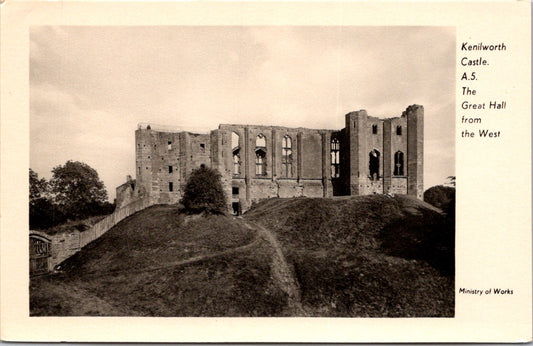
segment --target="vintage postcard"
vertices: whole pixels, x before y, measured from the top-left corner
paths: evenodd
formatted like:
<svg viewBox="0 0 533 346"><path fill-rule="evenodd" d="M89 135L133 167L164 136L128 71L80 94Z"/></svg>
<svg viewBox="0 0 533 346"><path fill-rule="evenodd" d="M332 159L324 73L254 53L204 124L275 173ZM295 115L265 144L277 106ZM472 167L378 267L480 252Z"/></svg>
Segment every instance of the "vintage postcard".
<svg viewBox="0 0 533 346"><path fill-rule="evenodd" d="M2 4L1 101L1 339L6 341L201 342L524 342L532 340L531 183L531 4L525 1L439 2L61 2L7 1Z"/></svg>

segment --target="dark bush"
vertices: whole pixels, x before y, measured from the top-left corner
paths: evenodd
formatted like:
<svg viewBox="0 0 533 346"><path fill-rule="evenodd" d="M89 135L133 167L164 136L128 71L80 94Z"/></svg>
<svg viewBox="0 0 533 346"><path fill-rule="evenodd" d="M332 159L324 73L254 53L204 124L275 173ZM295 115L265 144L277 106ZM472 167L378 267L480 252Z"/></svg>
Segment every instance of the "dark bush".
<svg viewBox="0 0 533 346"><path fill-rule="evenodd" d="M219 172L203 165L200 168L193 170L188 180L181 203L182 203L188 213L196 213L223 214L226 210L226 197L222 187L221 176Z"/></svg>
<svg viewBox="0 0 533 346"><path fill-rule="evenodd" d="M441 185L431 187L424 192L424 201L446 212L450 207L450 203L455 200L455 188Z"/></svg>
<svg viewBox="0 0 533 346"><path fill-rule="evenodd" d="M66 217L64 213L56 205L46 198L40 198L34 200L30 203L29 214L30 229L36 230L37 229L44 229L55 226L65 221Z"/></svg>

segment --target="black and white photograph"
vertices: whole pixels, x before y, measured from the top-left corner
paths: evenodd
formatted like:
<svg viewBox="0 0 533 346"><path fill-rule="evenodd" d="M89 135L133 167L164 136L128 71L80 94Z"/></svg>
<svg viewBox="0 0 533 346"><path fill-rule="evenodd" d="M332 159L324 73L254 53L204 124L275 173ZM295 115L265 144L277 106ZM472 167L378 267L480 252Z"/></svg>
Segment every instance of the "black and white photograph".
<svg viewBox="0 0 533 346"><path fill-rule="evenodd" d="M30 156L29 168L29 316L246 317L455 317L455 132L456 28L439 26L44 26L29 27Z"/></svg>

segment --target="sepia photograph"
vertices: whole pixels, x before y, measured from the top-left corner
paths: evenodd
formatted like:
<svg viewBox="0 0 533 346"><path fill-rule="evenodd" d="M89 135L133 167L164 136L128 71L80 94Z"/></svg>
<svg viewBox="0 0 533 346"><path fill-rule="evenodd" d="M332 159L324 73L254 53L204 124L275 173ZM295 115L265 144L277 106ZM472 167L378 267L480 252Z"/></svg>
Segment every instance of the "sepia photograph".
<svg viewBox="0 0 533 346"><path fill-rule="evenodd" d="M528 342L532 341L531 189L531 133L531 3L520 1L398 2L322 1L305 2L131 1L6 1L0 5L0 277L0 338L1 342L252 343L491 343Z"/></svg>
<svg viewBox="0 0 533 346"><path fill-rule="evenodd" d="M29 186L29 316L250 317L455 317L455 27L430 26L31 26L29 32L30 153Z"/></svg>

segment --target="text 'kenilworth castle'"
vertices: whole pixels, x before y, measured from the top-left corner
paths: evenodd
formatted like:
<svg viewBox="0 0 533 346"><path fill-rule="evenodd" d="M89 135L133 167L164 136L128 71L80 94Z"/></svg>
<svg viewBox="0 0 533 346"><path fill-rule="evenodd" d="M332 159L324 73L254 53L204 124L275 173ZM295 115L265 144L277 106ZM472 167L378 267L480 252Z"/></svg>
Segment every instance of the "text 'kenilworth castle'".
<svg viewBox="0 0 533 346"><path fill-rule="evenodd" d="M171 132L152 125L140 125L135 133L136 147L136 180L129 180L117 188L117 207L122 207L139 198L148 198L153 205L159 203L168 204L180 202L188 177L193 169L205 165L216 169L222 174L222 181L228 200L228 210L238 214L250 208L251 204L263 199L275 197L285 198L302 196L311 197L324 197L374 194L378 193L407 194L422 198L423 190L423 125L424 111L422 106L412 104L398 117L385 119L369 116L365 110L345 114L345 127L340 130L326 130L249 125L223 125L207 134L199 134L187 132Z"/></svg>

